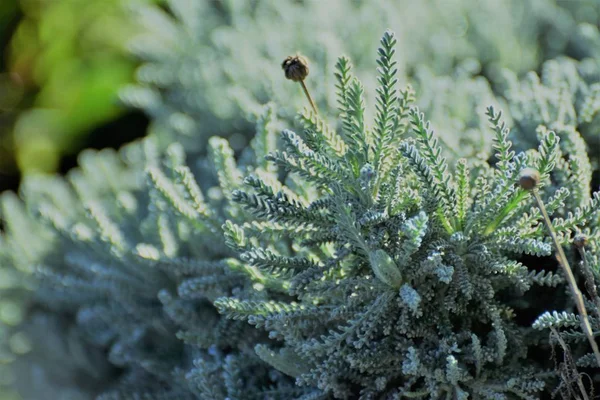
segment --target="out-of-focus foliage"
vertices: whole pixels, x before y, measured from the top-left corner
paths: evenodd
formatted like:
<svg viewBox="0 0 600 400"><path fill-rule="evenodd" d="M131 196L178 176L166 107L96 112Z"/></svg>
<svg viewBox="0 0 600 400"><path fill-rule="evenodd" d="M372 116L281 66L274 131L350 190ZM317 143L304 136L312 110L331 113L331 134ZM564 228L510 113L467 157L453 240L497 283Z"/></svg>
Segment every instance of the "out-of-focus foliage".
<svg viewBox="0 0 600 400"><path fill-rule="evenodd" d="M232 0L209 2L169 0L169 13L156 7L140 8L138 14L147 31L132 43L132 50L147 62L136 72L139 85L124 90L122 97L127 103L143 108L153 117L153 129L170 135L169 141L176 137L190 149L204 146L208 134L230 135L233 149L242 149L252 134L252 125L246 118L268 101L276 101L279 116L291 119L304 100L299 86L285 85L285 79L278 69L278 62L294 51L300 51L312 61L309 85L319 107L326 112L335 108L332 78L325 73L332 67L338 54L345 54L354 60L357 74L363 81L367 93L373 93L376 82L369 72L376 66L368 51L370 44L377 40L376 26L395 29L398 39L399 76L412 76L419 65L427 65L433 76L452 74L456 66L468 58L476 59L484 75L494 76L504 67L520 74L536 68L542 60L575 48L580 42L573 43L578 21L573 15L586 14L589 20L594 5L574 7L572 14L552 0L466 1L462 0L392 1L266 1L248 2ZM462 103L461 97L467 95L459 91L451 93ZM433 117L433 123L441 125L447 122Z"/></svg>
<svg viewBox="0 0 600 400"><path fill-rule="evenodd" d="M129 158L117 156L111 149L98 152L87 150L79 156L80 168L69 173L67 180L56 177L29 176L25 178L19 192L20 198L28 198L28 207L21 203L13 193L3 193L0 197L0 216L3 223L4 232L0 237L0 297L7 306L5 313L0 315L0 351L4 356L4 373L0 375L9 383L19 388L25 399L37 399L45 393L69 394L69 399L88 399L98 383L106 382L111 371L104 356L100 357L101 350L89 349L81 331L73 328L72 310L67 307L52 308L53 304L43 300L44 292L33 292L38 288L32 285L32 275L46 264L51 264L56 257L60 260L69 252L64 245L69 239L55 235L52 228L44 227L31 213L38 213L43 210L34 211L31 206L41 201L48 205L55 204L65 212L63 222L85 218L86 210L82 205L87 199L113 208L115 213L122 202L113 203L115 197L127 202L130 191L139 188L142 182L141 168L147 162L134 153ZM18 361L9 372L6 362L12 361L17 356ZM25 323L14 329L28 312L31 314ZM55 370L54 364L65 365L62 369ZM75 384L78 379L84 382L83 386ZM43 339L39 336L43 332Z"/></svg>
<svg viewBox="0 0 600 400"><path fill-rule="evenodd" d="M15 165L10 146L7 139L7 134L11 128L15 118L15 108L22 96L22 91L20 87L10 75L5 71L6 57L6 52L0 50L0 189L11 186L12 178L15 173ZM4 45L9 41L11 22L15 19L18 10L16 0L7 0L0 3L0 46Z"/></svg>
<svg viewBox="0 0 600 400"><path fill-rule="evenodd" d="M18 9L16 0L7 0L2 2L0 6L0 35L4 34L9 22L16 14Z"/></svg>
<svg viewBox="0 0 600 400"><path fill-rule="evenodd" d="M1 157L13 160L23 172L41 171L52 172L58 168L61 156L72 153L80 148L85 135L93 128L119 115L124 109L118 103L116 95L119 88L132 79L135 62L126 52L125 43L137 30L136 23L128 17L127 5L132 4L130 0L83 1L75 0L19 0L18 5L21 18L12 36L8 51L8 69L14 87L25 93L20 102L12 106L20 111L10 125L1 127L0 139L3 143ZM143 0L148 4L154 0Z"/></svg>
<svg viewBox="0 0 600 400"><path fill-rule="evenodd" d="M586 147L598 163L600 155L600 36L597 29L591 26L582 26L582 30L588 30L592 32L598 45L596 52L579 62L566 57L561 57L545 62L541 68L541 76L531 71L521 81L513 71L504 70L504 80L499 91L503 97L508 99L510 112L516 124L510 138L521 148L529 148L536 140L535 131L540 124L558 131L568 130L580 133L586 141L580 143L570 151L574 153L586 152Z"/></svg>

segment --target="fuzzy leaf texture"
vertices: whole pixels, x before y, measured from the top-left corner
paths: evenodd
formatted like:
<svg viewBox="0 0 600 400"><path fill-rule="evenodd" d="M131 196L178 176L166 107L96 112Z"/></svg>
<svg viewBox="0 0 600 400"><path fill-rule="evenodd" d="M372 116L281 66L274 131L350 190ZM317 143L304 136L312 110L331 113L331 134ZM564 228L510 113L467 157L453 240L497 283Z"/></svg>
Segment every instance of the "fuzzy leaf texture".
<svg viewBox="0 0 600 400"><path fill-rule="evenodd" d="M150 30L132 46L147 62L138 72L139 87L125 89L123 97L152 116L151 135L119 152L87 152L67 179L27 177L19 197L3 194L0 256L3 281L1 315L15 318L1 332L11 358L29 348L18 329L26 333L46 331L57 341L35 341L28 358L17 357L17 366L35 364L45 377L38 381L23 373L16 383L43 394L45 381L68 382L81 398L120 399L270 399L487 398L524 399L546 398L561 383L552 360L531 358L534 353L550 354L547 329L556 328L569 343L581 369L589 365L589 351L564 292L565 284L539 210L528 193L516 185L519 173L528 166L541 170L540 192L575 271L588 265L597 281L600 266L599 193L590 196L597 115L598 54L593 51L598 32L594 26L576 23L577 5L567 12L546 0L527 6L530 24L517 23L510 12L520 1L504 6L485 1L477 12L468 1L428 1L416 8L442 6L442 21L412 19L401 13L403 2L357 5L356 14L372 9L357 27L335 14L320 22L323 4L309 1L305 8L274 3L223 2L219 11L212 3L170 0L171 17L154 6L136 9ZM295 125L292 117L301 99L282 78L268 78L272 55L287 52L294 42L316 62L309 79L321 114L305 110ZM563 49L581 53L577 61L560 57L543 63L541 78L531 74L520 80L507 70L486 80L479 71L496 71L497 64L521 72L537 66L537 60L512 55L512 44L544 28L581 34L576 43L560 42L542 52L545 56ZM472 28L460 41L457 68L428 44L386 31L377 52L372 51L371 31L380 14L403 31L430 28L448 38L463 13ZM238 35L264 37L263 27L279 31L274 43L249 62ZM242 16L248 13L278 23L271 15L291 15L316 33L298 35L291 25L244 24ZM496 30L509 27L502 41L481 43L483 33ZM583 290L594 330L600 332L592 294ZM337 38L350 30L364 36L349 48ZM570 245L578 232L588 236L583 256ZM227 136L242 125L242 142L207 135ZM345 49L357 63L353 68L349 58L332 59ZM497 17L483 24L476 12ZM220 34L209 34L226 19ZM84 377L85 384L76 386L74 376ZM73 366L58 372L56 364ZM553 18L561 24L547 28ZM476 53L478 61L464 58Z"/></svg>

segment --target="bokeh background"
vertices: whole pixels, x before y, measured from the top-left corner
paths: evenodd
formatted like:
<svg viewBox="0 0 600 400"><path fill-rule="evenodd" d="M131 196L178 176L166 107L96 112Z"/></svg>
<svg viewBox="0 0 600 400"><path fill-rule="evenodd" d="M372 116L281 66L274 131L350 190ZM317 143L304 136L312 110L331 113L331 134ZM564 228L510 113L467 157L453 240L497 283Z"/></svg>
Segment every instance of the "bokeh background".
<svg viewBox="0 0 600 400"><path fill-rule="evenodd" d="M447 112L448 100L457 90L472 91L471 81L459 88L461 79L482 76L495 83L502 67L521 75L531 70L540 73L542 62L562 54L579 59L592 56L589 42L599 39L586 37L584 25L597 29L600 19L600 0L492 0L474 3L462 0L375 2L348 0L309 1L295 0L278 1L202 0L187 6L198 15L177 15L185 1L153 0L1 0L0 5L0 191L17 188L21 174L64 172L76 165L77 154L84 148L117 147L147 133L149 118L164 130L192 132L192 137L216 134L229 137L234 148L241 149L252 131L249 115L269 100L276 100L281 114L295 112L304 99L274 89L284 78L263 73L274 66L272 59L292 49L306 51L320 66L313 74L319 103L326 106L335 106L333 85L323 71L330 71L338 55L345 53L363 70L375 69L371 49L386 26L398 31L401 73L412 78L430 115ZM453 99L457 120L474 110L461 99ZM493 89L488 100L477 87L473 97L491 104ZM343 10L342 14L332 15L330 10ZM152 45L157 54L146 54ZM450 81L435 78L447 75ZM143 38L154 43L147 47ZM155 89L162 90L157 99ZM142 41L131 40L142 35Z"/></svg>
<svg viewBox="0 0 600 400"><path fill-rule="evenodd" d="M133 81L135 70L139 63L127 49L128 38L140 32L140 27L131 17L130 0L0 0L0 192L17 191L24 175L42 173L57 173L63 175L77 164L77 155L85 148L116 148L146 134L148 120L144 113L125 106L118 100L118 90L124 85ZM24 315L17 299L0 294L0 325L12 326L20 323ZM14 357L0 351L0 400L28 400L5 386L13 377L2 367ZM8 343L13 353L21 354L30 350L31 341L18 332L11 336ZM72 392L47 393L49 399L74 398ZM0 286L4 288L11 285L2 274ZM135 3L151 4L158 2L151 0L142 0ZM44 334L39 340L48 340Z"/></svg>
<svg viewBox="0 0 600 400"><path fill-rule="evenodd" d="M16 189L21 174L36 172L64 172L76 164L76 154L84 148L115 147L145 134L147 120L142 113L126 109L117 99L117 90L133 79L136 62L126 48L127 40L140 30L127 9L131 2L127 0L1 0L0 8L0 190ZM141 3L153 3L153 0L145 0Z"/></svg>

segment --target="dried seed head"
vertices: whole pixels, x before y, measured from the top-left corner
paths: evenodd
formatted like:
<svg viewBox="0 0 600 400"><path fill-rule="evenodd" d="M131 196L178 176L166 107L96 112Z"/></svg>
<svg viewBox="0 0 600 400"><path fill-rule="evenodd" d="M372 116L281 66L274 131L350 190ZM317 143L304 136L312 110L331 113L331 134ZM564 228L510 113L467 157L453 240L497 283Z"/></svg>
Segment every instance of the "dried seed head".
<svg viewBox="0 0 600 400"><path fill-rule="evenodd" d="M583 248L588 244L588 240L587 236L581 233L580 233L576 235L575 236L573 240L573 244L579 249Z"/></svg>
<svg viewBox="0 0 600 400"><path fill-rule="evenodd" d="M300 55L293 56L289 56L284 60L282 64L282 68L284 69L286 78L295 81L301 81L305 79L309 74L308 61L306 58Z"/></svg>
<svg viewBox="0 0 600 400"><path fill-rule="evenodd" d="M527 190L531 190L535 188L540 182L540 176L539 172L535 169L531 168L526 168L521 171L519 179L519 184L523 189Z"/></svg>

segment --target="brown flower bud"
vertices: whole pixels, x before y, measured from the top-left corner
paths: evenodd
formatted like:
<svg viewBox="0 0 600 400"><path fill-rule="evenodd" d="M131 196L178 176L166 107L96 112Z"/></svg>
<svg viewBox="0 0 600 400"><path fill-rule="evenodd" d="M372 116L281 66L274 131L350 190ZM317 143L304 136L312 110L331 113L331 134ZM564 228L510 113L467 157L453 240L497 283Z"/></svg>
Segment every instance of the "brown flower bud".
<svg viewBox="0 0 600 400"><path fill-rule="evenodd" d="M294 56L289 56L284 60L282 64L282 68L284 69L286 78L295 81L302 81L309 75L308 61L306 58L300 55L296 55Z"/></svg>
<svg viewBox="0 0 600 400"><path fill-rule="evenodd" d="M519 184L523 189L527 190L531 190L535 188L540 182L540 176L539 172L535 169L531 168L526 168L521 171L519 179Z"/></svg>
<svg viewBox="0 0 600 400"><path fill-rule="evenodd" d="M580 233L576 235L575 236L573 240L573 244L579 249L583 248L588 244L588 240L587 236L581 233Z"/></svg>

